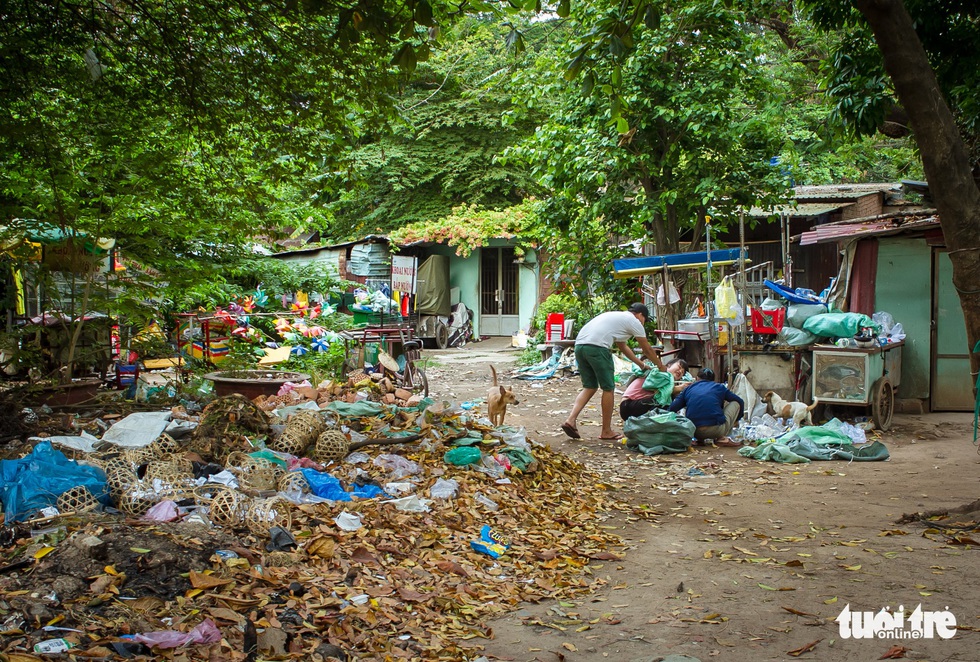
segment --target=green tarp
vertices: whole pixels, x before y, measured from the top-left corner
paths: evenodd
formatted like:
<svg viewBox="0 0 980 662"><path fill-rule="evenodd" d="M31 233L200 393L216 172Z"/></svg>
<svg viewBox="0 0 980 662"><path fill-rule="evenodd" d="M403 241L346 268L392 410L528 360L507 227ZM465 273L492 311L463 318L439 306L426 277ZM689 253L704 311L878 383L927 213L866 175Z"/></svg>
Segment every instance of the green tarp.
<svg viewBox="0 0 980 662"><path fill-rule="evenodd" d="M840 431L841 421L834 419L823 425L801 427L770 442L764 442L755 447L743 447L738 451L740 455L760 460L787 463L805 463L812 460L881 461L889 459L889 452L883 444L877 441L871 443L855 445L847 435Z"/></svg>
<svg viewBox="0 0 980 662"><path fill-rule="evenodd" d="M420 265L417 276L416 311L422 315L434 315L449 316L451 312L451 307L449 277L449 257L439 255L432 255Z"/></svg>

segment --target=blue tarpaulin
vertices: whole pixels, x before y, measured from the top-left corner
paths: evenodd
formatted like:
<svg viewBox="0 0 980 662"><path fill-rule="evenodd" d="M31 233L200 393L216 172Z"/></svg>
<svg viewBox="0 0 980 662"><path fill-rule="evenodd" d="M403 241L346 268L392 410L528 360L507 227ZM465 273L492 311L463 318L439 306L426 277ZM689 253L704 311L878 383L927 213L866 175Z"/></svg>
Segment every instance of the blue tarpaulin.
<svg viewBox="0 0 980 662"><path fill-rule="evenodd" d="M707 251L627 258L613 260L613 270L615 278L630 278L658 272L665 268L678 269L698 268L707 266L709 256ZM710 251L710 264L719 266L736 263L740 258L740 249L718 249ZM745 263L751 262L746 258Z"/></svg>
<svg viewBox="0 0 980 662"><path fill-rule="evenodd" d="M0 499L3 503L6 522L24 520L40 509L55 505L58 496L75 486L84 486L105 505L109 504L105 473L101 469L77 463L69 459L60 451L54 449L48 440L37 444L30 454L20 459L0 461Z"/></svg>

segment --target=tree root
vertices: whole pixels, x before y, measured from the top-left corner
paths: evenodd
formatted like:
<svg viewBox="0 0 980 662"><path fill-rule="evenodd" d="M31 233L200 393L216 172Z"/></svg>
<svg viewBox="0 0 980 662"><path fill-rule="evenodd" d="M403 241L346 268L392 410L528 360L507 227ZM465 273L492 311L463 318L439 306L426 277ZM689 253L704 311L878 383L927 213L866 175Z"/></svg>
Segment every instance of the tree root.
<svg viewBox="0 0 980 662"><path fill-rule="evenodd" d="M929 511L922 513L903 514L895 523L899 524L909 523L926 520L933 517L947 516L953 514L965 514L980 511L980 498L970 503L954 508Z"/></svg>

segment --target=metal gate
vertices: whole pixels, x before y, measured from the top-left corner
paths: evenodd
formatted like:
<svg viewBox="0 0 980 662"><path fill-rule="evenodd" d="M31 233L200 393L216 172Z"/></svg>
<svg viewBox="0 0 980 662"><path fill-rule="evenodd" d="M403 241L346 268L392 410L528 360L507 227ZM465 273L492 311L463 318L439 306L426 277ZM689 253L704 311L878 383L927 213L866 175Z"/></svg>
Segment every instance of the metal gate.
<svg viewBox="0 0 980 662"><path fill-rule="evenodd" d="M974 410L973 382L971 378L967 336L962 309L952 282L952 265L948 253L935 250L933 264L933 326L931 396L931 410L936 411L970 411Z"/></svg>
<svg viewBox="0 0 980 662"><path fill-rule="evenodd" d="M480 310L479 328L481 335L496 336L510 336L519 330L519 274L513 247L488 247L481 249Z"/></svg>

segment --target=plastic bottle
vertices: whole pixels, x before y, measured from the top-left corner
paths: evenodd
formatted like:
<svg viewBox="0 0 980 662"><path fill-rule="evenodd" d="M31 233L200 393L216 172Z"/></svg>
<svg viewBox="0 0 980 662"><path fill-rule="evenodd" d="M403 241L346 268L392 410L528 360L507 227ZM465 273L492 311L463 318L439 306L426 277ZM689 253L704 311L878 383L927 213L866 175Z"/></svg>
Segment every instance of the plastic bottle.
<svg viewBox="0 0 980 662"><path fill-rule="evenodd" d="M40 642L33 647L33 651L36 653L45 654L51 654L64 653L71 649L73 645L65 639L61 638L57 639L52 639Z"/></svg>

